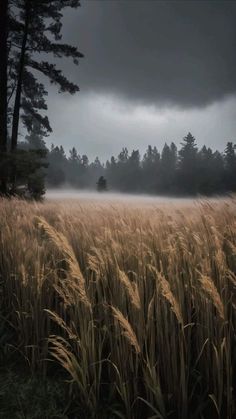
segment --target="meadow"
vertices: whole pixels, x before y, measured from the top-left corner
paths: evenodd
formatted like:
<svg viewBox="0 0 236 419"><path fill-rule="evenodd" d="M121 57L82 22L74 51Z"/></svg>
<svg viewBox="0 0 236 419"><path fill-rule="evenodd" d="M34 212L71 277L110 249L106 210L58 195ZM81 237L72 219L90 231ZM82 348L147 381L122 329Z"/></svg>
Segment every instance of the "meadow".
<svg viewBox="0 0 236 419"><path fill-rule="evenodd" d="M42 203L31 203L13 199L0 199L0 285L1 297L0 360L1 364L0 399L9 397L8 406L0 405L0 418L7 418L7 410L18 390L9 387L15 373L21 387L25 376L29 377L23 398L32 401L32 383L37 379L45 383L46 407L43 414L21 410L22 401L15 406L10 418L73 418L170 419L225 418L232 419L236 417L235 391L236 361L236 198L231 197L219 200L157 202L150 200L104 200L48 199ZM55 392L55 398L51 404L50 398Z"/></svg>

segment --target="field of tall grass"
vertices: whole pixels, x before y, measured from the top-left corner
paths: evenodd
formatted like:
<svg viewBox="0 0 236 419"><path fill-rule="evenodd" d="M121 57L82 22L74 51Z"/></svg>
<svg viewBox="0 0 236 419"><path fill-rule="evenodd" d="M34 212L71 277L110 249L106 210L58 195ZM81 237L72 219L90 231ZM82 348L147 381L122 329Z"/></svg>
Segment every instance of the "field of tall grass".
<svg viewBox="0 0 236 419"><path fill-rule="evenodd" d="M64 410L64 418L89 418L160 419L235 418L236 333L236 199L228 198L224 200L159 204L138 202L126 204L122 202L49 201L39 204L7 199L0 202L0 277L1 304L0 351L1 368L17 369L18 375L28 371L32 377L41 376L45 381L52 378L65 389L68 403ZM41 419L63 417L44 414Z"/></svg>

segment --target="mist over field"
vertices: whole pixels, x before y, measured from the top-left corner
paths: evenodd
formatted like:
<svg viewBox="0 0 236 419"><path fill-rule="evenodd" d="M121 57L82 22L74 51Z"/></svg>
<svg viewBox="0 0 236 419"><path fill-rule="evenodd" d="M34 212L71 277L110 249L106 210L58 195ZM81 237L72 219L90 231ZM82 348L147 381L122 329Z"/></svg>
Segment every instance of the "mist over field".
<svg viewBox="0 0 236 419"><path fill-rule="evenodd" d="M112 205L117 203L126 204L131 204L140 206L149 204L157 206L163 205L180 206L190 206L198 203L207 199L204 196L192 197L158 196L154 195L142 194L135 194L116 192L106 192L102 193L95 191L87 190L81 190L69 188L64 188L60 189L48 189L45 196L45 201L66 201L71 200L81 202L102 203L106 203ZM215 202L224 201L227 197L227 196L216 196L212 197L208 197L207 200L209 202ZM231 198L229 194L227 198Z"/></svg>
<svg viewBox="0 0 236 419"><path fill-rule="evenodd" d="M149 195L145 194L135 194L115 192L108 192L102 193L95 191L87 191L75 189L48 189L46 195L46 200L64 200L69 199L78 200L110 202L110 203L119 201L121 202L152 203L154 204L172 202L188 202L192 200L191 198L185 198Z"/></svg>

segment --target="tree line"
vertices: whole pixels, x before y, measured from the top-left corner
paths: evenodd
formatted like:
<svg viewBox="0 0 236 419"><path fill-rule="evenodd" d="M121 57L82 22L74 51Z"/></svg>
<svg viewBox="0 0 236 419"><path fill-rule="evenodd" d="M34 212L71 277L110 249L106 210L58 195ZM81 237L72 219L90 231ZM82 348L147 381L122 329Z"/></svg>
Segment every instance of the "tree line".
<svg viewBox="0 0 236 419"><path fill-rule="evenodd" d="M99 177L103 176L107 181L108 190L124 192L175 195L186 195L190 196L198 194L209 195L230 192L236 192L236 147L232 142L228 142L223 153L204 146L198 150L196 141L192 134L188 133L182 142L179 151L173 141L170 145L165 144L160 153L156 147L149 146L142 158L138 149L129 153L127 148L123 148L117 157L112 156L104 165L97 156L91 163L86 155L80 155L74 146L67 156L63 147L53 145L48 150L42 136L35 133L27 138L27 143L21 144L26 148L46 150L46 161L48 168L44 170L47 186L53 188L68 186L80 189L95 189Z"/></svg>
<svg viewBox="0 0 236 419"><path fill-rule="evenodd" d="M64 9L68 7L75 9L80 5L80 0L0 0L0 7L0 193L7 195L16 194L19 186L23 184L32 196L41 195L43 188L43 179L39 175L40 167L45 166L45 152L41 149L35 150L25 150L19 147L19 126L23 127L30 136L36 123L41 135L46 136L52 131L49 119L46 114L47 108L46 98L48 93L42 80L48 79L50 83L58 87L59 92L67 92L74 95L80 88L65 76L55 63L59 59L64 58L71 59L76 66L83 56L76 47L66 44L62 42L62 21Z"/></svg>

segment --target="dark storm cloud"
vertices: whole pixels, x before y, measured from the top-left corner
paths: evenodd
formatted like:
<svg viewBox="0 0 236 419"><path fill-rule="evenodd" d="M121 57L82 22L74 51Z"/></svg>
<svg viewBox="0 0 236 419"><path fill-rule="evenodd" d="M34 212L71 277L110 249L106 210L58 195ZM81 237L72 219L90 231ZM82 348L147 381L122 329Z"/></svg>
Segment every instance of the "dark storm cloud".
<svg viewBox="0 0 236 419"><path fill-rule="evenodd" d="M122 98L137 102L151 104L171 104L184 107L189 106L203 106L221 99L229 94L236 94L236 3L232 1L177 1L89 0L84 0L78 13L69 14L65 15L65 33L66 39L78 45L85 57L81 62L79 68L66 68L77 79L83 93L88 91L118 95Z"/></svg>

